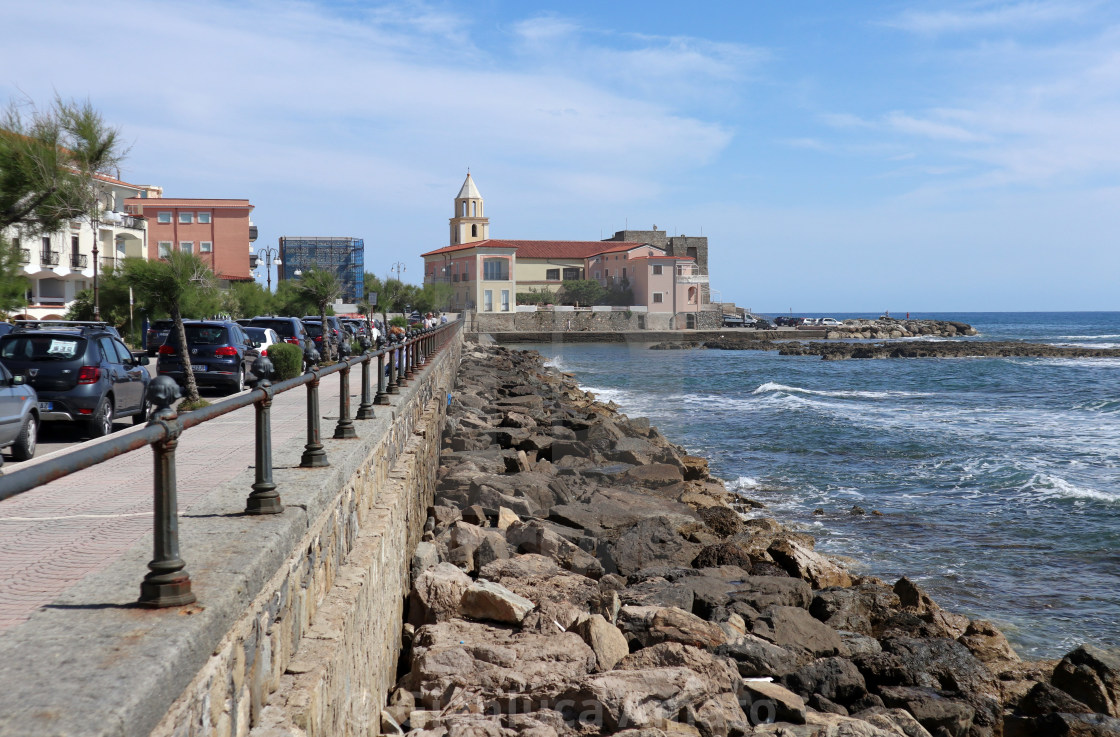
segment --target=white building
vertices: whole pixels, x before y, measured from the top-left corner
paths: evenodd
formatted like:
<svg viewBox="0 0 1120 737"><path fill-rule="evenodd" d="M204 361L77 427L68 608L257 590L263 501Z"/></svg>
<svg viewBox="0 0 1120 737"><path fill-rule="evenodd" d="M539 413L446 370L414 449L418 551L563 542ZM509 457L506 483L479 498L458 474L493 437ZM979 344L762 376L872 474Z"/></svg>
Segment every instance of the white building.
<svg viewBox="0 0 1120 737"><path fill-rule="evenodd" d="M97 231L97 255L99 273L115 268L127 257L147 258L147 233L144 219L131 216L124 212L124 200L131 197L160 197L163 191L158 187L130 184L111 177L98 175L94 182L100 204L98 221L92 224L88 218L72 221L61 230L48 234L26 232L17 227L8 228L4 235L20 252L24 273L30 281L27 307L22 314L11 316L15 319L61 319L82 289L92 288L94 273L94 225Z"/></svg>

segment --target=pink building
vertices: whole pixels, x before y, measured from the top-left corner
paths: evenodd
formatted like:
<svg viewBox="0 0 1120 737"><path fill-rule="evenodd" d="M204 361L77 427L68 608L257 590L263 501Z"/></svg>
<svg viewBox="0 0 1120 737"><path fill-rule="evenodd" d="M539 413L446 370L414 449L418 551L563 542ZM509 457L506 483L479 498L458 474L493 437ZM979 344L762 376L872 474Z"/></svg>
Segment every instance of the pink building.
<svg viewBox="0 0 1120 737"><path fill-rule="evenodd" d="M702 309L701 285L706 279L699 281L695 259L683 256L650 255L630 259L632 275L631 283L636 302L646 305L650 312L660 312L676 314L685 313L687 322L687 313L699 313ZM686 323L676 327L687 327Z"/></svg>
<svg viewBox="0 0 1120 737"><path fill-rule="evenodd" d="M250 272L250 213L254 209L247 199L197 199L160 197L156 198L130 198L124 203L131 214L146 219L148 235L148 259L163 258L173 250L192 253L200 257L220 279L227 281L249 281L253 278Z"/></svg>

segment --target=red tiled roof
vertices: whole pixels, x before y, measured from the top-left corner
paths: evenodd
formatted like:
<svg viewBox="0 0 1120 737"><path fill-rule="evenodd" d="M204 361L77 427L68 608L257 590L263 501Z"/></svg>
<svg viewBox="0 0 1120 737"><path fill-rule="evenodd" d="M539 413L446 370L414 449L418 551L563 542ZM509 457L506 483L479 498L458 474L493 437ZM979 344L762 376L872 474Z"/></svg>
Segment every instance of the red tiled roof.
<svg viewBox="0 0 1120 737"><path fill-rule="evenodd" d="M557 258L580 259L607 252L626 251L646 245L638 242L593 241L512 240L500 240L488 239L488 240L450 246L421 254L425 257L458 251L481 246L490 247L516 248L518 258Z"/></svg>
<svg viewBox="0 0 1120 737"><path fill-rule="evenodd" d="M695 261L695 258L690 256L670 255L658 255L654 256L637 256L630 259L630 261L643 260L678 260Z"/></svg>

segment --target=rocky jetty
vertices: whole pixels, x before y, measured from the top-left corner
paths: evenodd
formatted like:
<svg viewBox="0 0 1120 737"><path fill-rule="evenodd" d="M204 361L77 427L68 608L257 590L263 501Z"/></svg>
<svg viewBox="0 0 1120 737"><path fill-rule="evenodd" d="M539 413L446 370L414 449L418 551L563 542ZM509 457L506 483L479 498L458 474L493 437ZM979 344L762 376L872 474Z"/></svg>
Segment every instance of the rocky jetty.
<svg viewBox="0 0 1120 737"><path fill-rule="evenodd" d="M859 319L846 319L841 326L830 327L826 336L828 340L843 339L881 339L923 337L935 337L950 338L964 336L974 336L979 333L971 326L965 323L954 321L926 320L902 320L886 317L881 317L875 320Z"/></svg>
<svg viewBox="0 0 1120 737"><path fill-rule="evenodd" d="M905 342L869 343L831 342L805 342L770 345L782 355L819 355L825 360L894 358L946 358L1001 357L1082 358L1120 358L1120 349L1110 349L1003 341L909 341Z"/></svg>
<svg viewBox="0 0 1120 737"><path fill-rule="evenodd" d="M445 430L436 499L411 562L412 581L399 680L382 715L382 732L423 737L542 737L613 734L631 737L754 735L881 737L1120 735L1120 654L1082 646L1058 662L1023 663L992 624L945 611L906 577L894 583L855 574L815 551L813 538L757 514L760 505L731 494L709 474L707 463L668 441L646 419L625 417L579 389L571 378L544 367L538 353L467 347Z"/></svg>

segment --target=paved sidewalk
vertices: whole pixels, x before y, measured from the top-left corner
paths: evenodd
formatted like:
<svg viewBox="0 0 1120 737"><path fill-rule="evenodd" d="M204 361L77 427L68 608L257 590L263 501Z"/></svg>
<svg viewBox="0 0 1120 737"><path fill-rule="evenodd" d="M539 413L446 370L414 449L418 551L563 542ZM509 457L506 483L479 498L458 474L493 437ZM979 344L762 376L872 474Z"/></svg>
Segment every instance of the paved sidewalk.
<svg viewBox="0 0 1120 737"><path fill-rule="evenodd" d="M153 484L153 452L142 448L0 503L0 632L26 621L36 610L52 601L86 576L105 568L152 530ZM176 455L178 503L180 515L188 513L213 490L254 464L255 414L251 406L219 417L182 433ZM306 389L301 387L275 396L271 412L272 442L275 456L278 449L294 445L301 449L306 441ZM319 398L322 437L331 438L338 415L339 373L332 374L320 381ZM361 393L360 370L351 371L351 417L356 412ZM274 479L280 484L285 469L274 467ZM137 574L137 596L142 576Z"/></svg>

